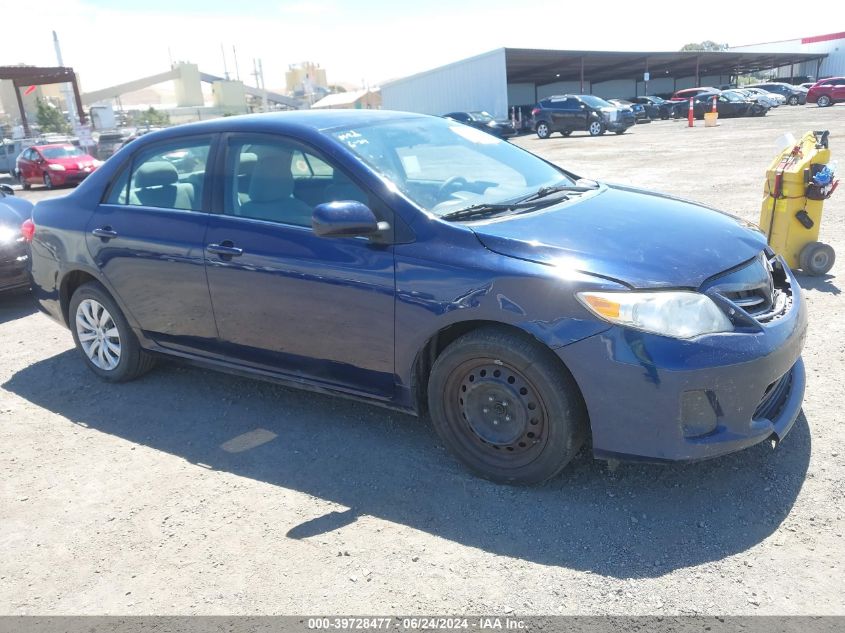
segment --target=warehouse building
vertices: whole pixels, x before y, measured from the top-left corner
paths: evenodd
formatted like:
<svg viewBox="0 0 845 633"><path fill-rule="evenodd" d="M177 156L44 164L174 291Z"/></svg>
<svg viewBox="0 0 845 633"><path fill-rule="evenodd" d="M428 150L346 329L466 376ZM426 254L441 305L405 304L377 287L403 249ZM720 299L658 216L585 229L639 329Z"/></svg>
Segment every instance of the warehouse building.
<svg viewBox="0 0 845 633"><path fill-rule="evenodd" d="M497 118L508 117L514 107L526 109L547 96L569 93L588 93L607 98L627 98L648 94L667 95L679 89L704 85L729 84L737 75L803 64L812 64L824 58L828 53L751 51L675 52L574 51L501 48L471 58L383 84L382 99L384 108L432 114L460 111L486 110Z"/></svg>
<svg viewBox="0 0 845 633"><path fill-rule="evenodd" d="M817 59L792 65L782 65L773 73L776 77L786 79L816 80L833 76L845 76L845 32L835 33L801 38L733 47L731 51L742 52L765 53L771 52L782 53L795 53L817 55Z"/></svg>

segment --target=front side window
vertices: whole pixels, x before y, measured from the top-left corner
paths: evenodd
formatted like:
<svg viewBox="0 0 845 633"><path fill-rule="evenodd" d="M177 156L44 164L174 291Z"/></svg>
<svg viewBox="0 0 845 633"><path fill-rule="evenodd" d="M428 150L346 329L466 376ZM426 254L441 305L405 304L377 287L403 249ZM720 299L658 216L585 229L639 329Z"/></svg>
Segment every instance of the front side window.
<svg viewBox="0 0 845 633"><path fill-rule="evenodd" d="M571 183L564 173L530 153L482 131L443 119L428 117L417 117L352 128L337 129L327 133L392 183L422 209L441 215L460 207L476 204L505 202L528 194L542 186Z"/></svg>
<svg viewBox="0 0 845 633"><path fill-rule="evenodd" d="M274 222L295 226L310 227L313 210L317 205L331 201L354 200L367 203L369 198L358 185L314 151L304 149L292 141L264 137L234 138L228 140L223 212L228 215Z"/></svg>
<svg viewBox="0 0 845 633"><path fill-rule="evenodd" d="M198 211L202 210L203 192L211 140L205 139L183 139L143 150L133 158L131 166L118 176L106 201L111 204Z"/></svg>

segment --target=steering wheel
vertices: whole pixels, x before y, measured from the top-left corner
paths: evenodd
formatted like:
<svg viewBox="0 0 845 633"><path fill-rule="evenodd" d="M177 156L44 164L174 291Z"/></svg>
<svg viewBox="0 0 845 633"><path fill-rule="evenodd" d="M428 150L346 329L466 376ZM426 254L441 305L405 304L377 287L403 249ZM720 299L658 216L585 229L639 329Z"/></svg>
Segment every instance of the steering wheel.
<svg viewBox="0 0 845 633"><path fill-rule="evenodd" d="M469 184L468 180L461 176L454 176L446 180L438 189L438 197L442 199L450 195L453 188L456 192L460 188Z"/></svg>

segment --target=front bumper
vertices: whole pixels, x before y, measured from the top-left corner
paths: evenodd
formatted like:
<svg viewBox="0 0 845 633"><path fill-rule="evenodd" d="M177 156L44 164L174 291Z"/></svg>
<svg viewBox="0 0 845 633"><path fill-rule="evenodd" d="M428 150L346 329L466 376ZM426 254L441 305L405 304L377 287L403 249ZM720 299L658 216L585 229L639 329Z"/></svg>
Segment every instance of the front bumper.
<svg viewBox="0 0 845 633"><path fill-rule="evenodd" d="M591 424L594 454L600 458L642 459L649 461L678 461L706 459L740 450L771 438L779 441L788 433L800 413L806 381L801 354L806 333L806 308L796 281L792 277L791 282L796 290L791 309L781 318L760 328L760 332L739 332L704 336L690 341L678 340L618 327L556 350L579 384L587 406ZM701 435L690 432L689 417L699 406L715 419L715 428Z"/></svg>

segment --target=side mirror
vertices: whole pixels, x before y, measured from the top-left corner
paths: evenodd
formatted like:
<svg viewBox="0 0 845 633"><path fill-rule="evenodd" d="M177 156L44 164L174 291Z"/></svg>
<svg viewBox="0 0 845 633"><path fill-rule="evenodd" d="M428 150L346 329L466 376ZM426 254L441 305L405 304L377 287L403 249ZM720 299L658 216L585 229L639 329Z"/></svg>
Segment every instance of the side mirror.
<svg viewBox="0 0 845 633"><path fill-rule="evenodd" d="M370 208L361 202L345 200L320 204L314 209L312 217L312 227L316 235L323 237L339 237L372 236L390 229L388 222L379 222Z"/></svg>
<svg viewBox="0 0 845 633"><path fill-rule="evenodd" d="M11 186L10 186L6 184L0 184L0 192L5 195L14 196L14 191Z"/></svg>

